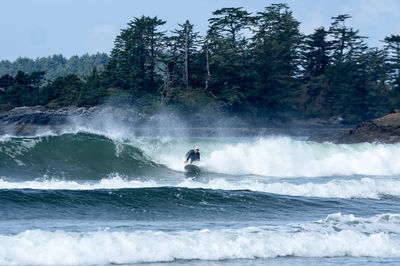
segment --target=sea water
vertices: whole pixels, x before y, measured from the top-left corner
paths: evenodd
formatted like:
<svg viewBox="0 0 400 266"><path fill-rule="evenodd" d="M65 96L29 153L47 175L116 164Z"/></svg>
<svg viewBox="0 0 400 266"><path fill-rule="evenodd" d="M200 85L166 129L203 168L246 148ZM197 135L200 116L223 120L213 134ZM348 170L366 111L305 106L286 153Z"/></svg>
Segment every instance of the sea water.
<svg viewBox="0 0 400 266"><path fill-rule="evenodd" d="M318 143L302 138L286 136L225 137L221 136L194 137L176 136L138 136L126 134L110 134L92 130L76 130L57 134L45 133L27 137L5 136L0 137L0 265L126 265L147 263L151 265L294 265L381 264L396 265L400 263L400 144L359 143L351 144ZM195 178L185 178L183 166L184 154L195 146L200 146L202 174Z"/></svg>

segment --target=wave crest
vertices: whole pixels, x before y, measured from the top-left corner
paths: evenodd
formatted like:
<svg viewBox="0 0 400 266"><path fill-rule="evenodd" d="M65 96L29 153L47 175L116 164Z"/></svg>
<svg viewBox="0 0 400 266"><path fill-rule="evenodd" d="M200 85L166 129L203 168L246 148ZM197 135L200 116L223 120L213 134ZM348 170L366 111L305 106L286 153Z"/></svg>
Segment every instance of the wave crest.
<svg viewBox="0 0 400 266"><path fill-rule="evenodd" d="M293 196L311 197L332 198L363 198L378 199L384 196L389 196L400 197L400 181L392 179L380 179L364 178L357 180L345 180L335 179L325 183L317 183L309 182L300 184L296 184L284 181L279 181L268 183L253 179L227 180L223 178L217 178L202 182L197 180L187 179L183 180L157 181L153 179L143 180L132 180L120 177L117 173L97 182L68 181L64 180L51 179L17 182L0 179L0 189L27 189L50 190L83 190L144 188L157 187L178 187L194 189L233 190L246 190L284 195Z"/></svg>
<svg viewBox="0 0 400 266"><path fill-rule="evenodd" d="M400 242L397 234L382 232L363 232L355 228L339 230L329 227L328 231L317 223L309 223L301 225L292 225L276 227L252 227L237 229L231 229L184 231L151 231L117 232L102 231L81 233L60 231L52 232L40 230L28 230L16 235L0 235L0 264L59 265L77 265L138 263L149 262L165 262L179 260L215 260L240 259L273 258L285 256L310 257L370 256L377 257L400 257Z"/></svg>

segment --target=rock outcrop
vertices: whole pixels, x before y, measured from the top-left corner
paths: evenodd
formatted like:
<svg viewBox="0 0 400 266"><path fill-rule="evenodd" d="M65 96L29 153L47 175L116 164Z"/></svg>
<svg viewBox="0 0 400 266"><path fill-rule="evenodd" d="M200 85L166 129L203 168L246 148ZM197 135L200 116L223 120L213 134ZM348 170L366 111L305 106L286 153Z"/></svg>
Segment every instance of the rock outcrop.
<svg viewBox="0 0 400 266"><path fill-rule="evenodd" d="M391 143L400 142L400 110L397 109L386 115L380 118L374 119L360 124L354 128L345 133L341 138L340 136L339 142L347 143L368 142L376 142Z"/></svg>
<svg viewBox="0 0 400 266"><path fill-rule="evenodd" d="M82 115L86 113L91 113L90 109L84 108L76 108L72 107L56 109L50 109L40 106L34 107L19 107L15 108L10 111L0 114L0 121L1 125L28 125L26 124L35 125L58 125L65 124L68 118L72 115Z"/></svg>

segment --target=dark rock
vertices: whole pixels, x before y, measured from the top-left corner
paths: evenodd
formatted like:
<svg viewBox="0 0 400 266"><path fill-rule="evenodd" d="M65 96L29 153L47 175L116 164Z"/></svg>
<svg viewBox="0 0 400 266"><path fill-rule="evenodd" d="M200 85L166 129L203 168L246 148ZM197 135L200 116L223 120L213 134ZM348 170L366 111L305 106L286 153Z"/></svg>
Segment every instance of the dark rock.
<svg viewBox="0 0 400 266"><path fill-rule="evenodd" d="M11 110L7 112L0 114L0 123L4 125L10 124L17 125L27 125L25 124L34 125L58 125L65 124L68 118L72 115L80 115L88 110L84 108L68 107L69 108L51 109L39 106L35 107L18 107Z"/></svg>
<svg viewBox="0 0 400 266"><path fill-rule="evenodd" d="M345 133L342 137L339 138L339 142L349 143L366 142L373 142L394 143L400 141L400 114L399 110L395 110L390 113L380 118L361 123L354 128Z"/></svg>
<svg viewBox="0 0 400 266"><path fill-rule="evenodd" d="M71 107L56 109L51 109L40 106L33 107L18 107L4 113L0 113L0 134L32 135L39 131L44 131L48 130L55 131L59 130L63 125L67 124L71 117L77 117L91 114L96 110L94 109Z"/></svg>

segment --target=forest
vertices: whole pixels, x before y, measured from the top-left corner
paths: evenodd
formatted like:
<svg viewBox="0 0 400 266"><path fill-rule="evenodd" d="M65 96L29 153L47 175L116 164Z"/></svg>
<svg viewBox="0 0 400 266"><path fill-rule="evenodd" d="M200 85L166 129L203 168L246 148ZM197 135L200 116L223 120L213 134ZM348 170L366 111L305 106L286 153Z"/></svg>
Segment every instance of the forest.
<svg viewBox="0 0 400 266"><path fill-rule="evenodd" d="M400 100L400 35L391 35L384 38L381 48L367 46L366 37L360 35L358 30L350 27L351 16L345 13L331 18L330 28L318 27L309 36L300 32L300 22L295 19L287 4L273 4L256 13L250 13L242 8L224 8L214 11L209 19L208 31L202 36L188 19L171 31L164 31L160 29L167 22L159 18L144 16L132 19L116 38L110 54L87 55L66 60L62 55L34 60L21 58L14 62L0 61L0 111L6 111L18 106L34 106L39 105L55 108L70 106L83 106L88 107L107 103L111 98L135 106L140 112L151 115L165 109L188 115L208 109L223 114L280 119L280 120L317 118L326 119L337 117L349 124L380 116L399 106Z"/></svg>
<svg viewBox="0 0 400 266"><path fill-rule="evenodd" d="M109 57L106 53L98 53L94 55L85 54L81 56L73 56L68 59L61 54L40 58L33 59L21 57L12 62L5 60L0 61L0 76L7 75L15 76L20 71L28 73L45 71L44 80L52 80L58 77L73 74L89 74L91 70L95 67L100 70L102 70Z"/></svg>

